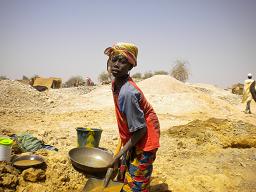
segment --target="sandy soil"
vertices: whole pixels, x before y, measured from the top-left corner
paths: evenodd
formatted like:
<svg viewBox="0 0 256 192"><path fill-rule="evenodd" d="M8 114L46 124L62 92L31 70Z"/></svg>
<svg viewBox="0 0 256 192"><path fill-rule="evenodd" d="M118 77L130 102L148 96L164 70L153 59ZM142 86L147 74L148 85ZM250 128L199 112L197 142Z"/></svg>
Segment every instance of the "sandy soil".
<svg viewBox="0 0 256 192"><path fill-rule="evenodd" d="M202 192L206 191L221 192L242 191L247 192L256 191L256 104L252 104L252 114L248 115L243 113L244 104L240 103L241 99L239 95L234 95L229 92L212 85L200 84L184 84L168 76L158 75L137 83L156 111L161 125L161 143L154 166L152 181L152 192L172 191L176 192L183 191ZM29 86L15 81L0 81L0 134L7 135L13 133L29 132L46 143L57 147L60 151L41 150L37 151L46 161L47 167L40 169L34 169L18 170L11 166L4 163L0 163L0 191L36 192L67 191L81 191L88 179L84 174L74 169L68 157L68 151L77 146L76 127L94 127L103 129L100 146L114 151L118 141L118 136L110 85L104 85L92 87L64 88L40 93Z"/></svg>

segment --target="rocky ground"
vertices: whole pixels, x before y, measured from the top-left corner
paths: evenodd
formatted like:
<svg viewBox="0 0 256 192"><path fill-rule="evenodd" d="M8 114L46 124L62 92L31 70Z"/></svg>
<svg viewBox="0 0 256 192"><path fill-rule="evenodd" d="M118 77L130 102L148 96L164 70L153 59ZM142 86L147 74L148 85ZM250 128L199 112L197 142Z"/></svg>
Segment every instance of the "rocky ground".
<svg viewBox="0 0 256 192"><path fill-rule="evenodd" d="M161 125L161 146L158 151L152 179L152 192L158 192L171 191L176 192L183 191L206 192L210 191L217 192L242 191L247 192L256 191L256 104L252 104L252 114L248 115L243 113L244 104L240 103L241 97L214 86L203 84L184 84L168 76L158 75L137 83L156 111ZM51 90L47 92L38 92L29 86L15 81L3 80L0 84L0 134L5 135L27 132L48 144L58 148L59 152L42 149L34 153L41 155L45 159L47 167L40 169L33 169L19 170L6 163L0 163L0 191L36 192L69 191L81 191L88 178L83 174L74 169L68 157L68 151L77 146L76 127L93 127L103 129L100 146L114 151L118 141L118 136L110 85L105 85L90 87L66 88Z"/></svg>

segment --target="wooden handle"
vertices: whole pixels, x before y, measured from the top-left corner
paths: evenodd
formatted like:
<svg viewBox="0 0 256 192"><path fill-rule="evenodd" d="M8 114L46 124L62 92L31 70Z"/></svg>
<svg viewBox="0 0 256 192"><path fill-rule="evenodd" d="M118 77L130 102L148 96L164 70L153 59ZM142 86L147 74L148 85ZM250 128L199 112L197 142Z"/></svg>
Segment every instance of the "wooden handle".
<svg viewBox="0 0 256 192"><path fill-rule="evenodd" d="M121 139L119 137L118 142L118 144L114 153L114 157L120 152L122 145Z"/></svg>
<svg viewBox="0 0 256 192"><path fill-rule="evenodd" d="M103 184L103 188L107 187L111 178L111 177L113 173L113 168L108 168L107 172L105 176L105 178Z"/></svg>

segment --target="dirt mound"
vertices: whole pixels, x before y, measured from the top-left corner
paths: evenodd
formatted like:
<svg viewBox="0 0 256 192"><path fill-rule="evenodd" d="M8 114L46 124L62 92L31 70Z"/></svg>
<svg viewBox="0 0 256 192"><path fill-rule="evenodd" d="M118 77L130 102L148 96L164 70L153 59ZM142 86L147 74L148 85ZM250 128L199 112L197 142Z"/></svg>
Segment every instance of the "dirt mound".
<svg viewBox="0 0 256 192"><path fill-rule="evenodd" d="M208 143L212 143L216 145L221 145L224 149L229 147L234 148L249 148L256 147L256 126L251 124L240 121L233 121L232 120L211 118L205 121L199 120L195 120L185 125L175 126L169 129L168 132L171 135L175 137L194 138L198 144Z"/></svg>
<svg viewBox="0 0 256 192"><path fill-rule="evenodd" d="M178 126L174 126L162 134L161 139L166 141L161 143L155 167L160 170L165 170L159 173L153 172L165 178L171 191L189 191L193 192L210 191L225 191L229 192L234 191L242 191L246 192L255 191L256 187L255 182L256 177L255 173L256 161L255 150L256 126L240 121L233 121L224 119L211 118L207 120L194 120L187 124Z"/></svg>
<svg viewBox="0 0 256 192"><path fill-rule="evenodd" d="M241 96L233 94L230 90L225 90L219 87L209 84L198 83L196 84L187 84L190 86L195 88L199 91L203 93L207 94L214 98L220 99L228 102L233 105L239 105L237 104L241 103Z"/></svg>
<svg viewBox="0 0 256 192"><path fill-rule="evenodd" d="M16 191L18 192L31 191L35 192L58 191L81 191L87 179L85 177L82 173L80 173L73 168L66 154L45 150L40 150L35 153L42 156L45 160L47 165L47 169L32 168L21 170L16 169L9 164L3 163L5 162L0 162L0 176L4 179L0 180L0 190L8 191L12 192Z"/></svg>
<svg viewBox="0 0 256 192"><path fill-rule="evenodd" d="M63 88L59 89L50 89L48 95L51 98L55 100L62 100L63 103L63 100L70 100L74 97L77 97L88 93L96 88L96 86L80 86L78 87Z"/></svg>
<svg viewBox="0 0 256 192"><path fill-rule="evenodd" d="M138 83L138 85L141 89L158 114L167 114L180 115L196 113L216 114L216 117L227 115L236 112L237 110L233 105L240 101L239 98L230 97L234 95L220 88L216 93L217 88L212 90L208 89L194 87L188 84L185 84L167 75L156 75ZM48 96L56 103L60 104L50 112L54 113L88 110L113 110L113 100L110 85L105 85L103 86L96 86L92 88L95 90L81 90L69 88L50 90Z"/></svg>
<svg viewBox="0 0 256 192"><path fill-rule="evenodd" d="M39 92L29 85L24 84L17 81L7 80L1 80L0 83L0 95L1 111L8 111L8 109L12 110L29 111L29 110L33 111L38 110L42 111L42 110L53 106L53 102L49 100L45 93L41 93Z"/></svg>
<svg viewBox="0 0 256 192"><path fill-rule="evenodd" d="M232 93L235 94L239 95L243 95L243 91L244 85L240 83L238 83L233 85L232 84L231 90L232 88Z"/></svg>
<svg viewBox="0 0 256 192"><path fill-rule="evenodd" d="M9 164L11 163L1 162L0 163L0 191L15 191L16 187L18 184L18 176L20 172L16 169Z"/></svg>
<svg viewBox="0 0 256 192"><path fill-rule="evenodd" d="M161 94L180 93L196 91L194 88L190 87L189 87L185 84L168 75L154 75L153 77L149 78L138 83L138 85L142 90L144 93L151 94Z"/></svg>
<svg viewBox="0 0 256 192"><path fill-rule="evenodd" d="M157 113L164 114L183 115L204 113L206 116L214 114L214 117L218 117L232 114L239 111L234 104L236 104L241 100L237 97L234 98L229 95L234 95L227 91L213 86L204 87L196 86L187 83L183 83L167 75L156 75L138 83L138 85L146 96L149 101L153 106Z"/></svg>

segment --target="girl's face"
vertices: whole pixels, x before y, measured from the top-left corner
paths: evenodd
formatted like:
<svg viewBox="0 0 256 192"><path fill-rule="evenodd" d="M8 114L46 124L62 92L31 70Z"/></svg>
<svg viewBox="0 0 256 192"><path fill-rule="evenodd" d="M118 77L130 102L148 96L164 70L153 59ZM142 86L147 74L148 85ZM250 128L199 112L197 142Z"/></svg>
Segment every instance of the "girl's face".
<svg viewBox="0 0 256 192"><path fill-rule="evenodd" d="M130 64L125 56L121 55L115 55L117 56L113 56L110 60L109 58L108 64L108 68L109 72L111 72L113 76L118 78L119 77L123 77L127 75L128 73L132 68L132 64Z"/></svg>

